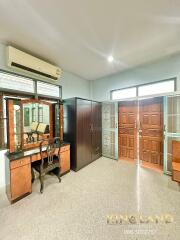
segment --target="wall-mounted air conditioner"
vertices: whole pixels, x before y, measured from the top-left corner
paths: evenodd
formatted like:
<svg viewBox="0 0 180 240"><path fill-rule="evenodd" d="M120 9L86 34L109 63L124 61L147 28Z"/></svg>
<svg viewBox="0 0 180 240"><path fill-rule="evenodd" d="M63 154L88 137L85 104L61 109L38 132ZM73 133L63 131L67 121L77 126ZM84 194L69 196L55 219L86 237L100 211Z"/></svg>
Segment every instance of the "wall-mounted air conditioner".
<svg viewBox="0 0 180 240"><path fill-rule="evenodd" d="M55 80L59 79L62 73L62 70L56 66L55 66L37 58L26 53L15 48L11 46L8 46L7 49L7 63L9 67L12 67L21 70L27 71L27 72L36 74Z"/></svg>

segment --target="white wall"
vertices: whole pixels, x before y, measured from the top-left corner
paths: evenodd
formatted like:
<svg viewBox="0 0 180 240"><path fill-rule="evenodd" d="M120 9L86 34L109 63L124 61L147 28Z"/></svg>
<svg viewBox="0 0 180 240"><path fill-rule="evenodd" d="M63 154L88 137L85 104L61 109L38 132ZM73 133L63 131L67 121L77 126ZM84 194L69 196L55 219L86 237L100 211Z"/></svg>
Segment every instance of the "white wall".
<svg viewBox="0 0 180 240"><path fill-rule="evenodd" d="M73 74L68 72L64 72L62 77L60 81L60 83L62 86L63 87L62 94L63 99L68 98L75 97L79 97L83 98L90 99L91 94L90 93L90 81L86 80L83 79Z"/></svg>
<svg viewBox="0 0 180 240"><path fill-rule="evenodd" d="M62 86L62 88L63 98L78 97L86 98L89 99L90 97L90 81L81 78L71 73L65 71L62 76L60 80L59 79L57 83ZM0 151L0 189L5 187L5 160L4 151ZM0 44L0 69L14 72L6 66L6 46L2 44ZM39 76L32 75L25 73L19 72L20 74L31 77L41 80L43 80L47 82L54 83L54 81L48 81L44 78Z"/></svg>
<svg viewBox="0 0 180 240"><path fill-rule="evenodd" d="M92 91L92 97L94 100L103 101L110 100L110 90L118 89L131 86L157 81L170 78L177 77L177 86L179 91L180 89L180 54L177 54L157 61L153 63L140 66L130 70L124 71L118 74L113 75L92 81L92 87L91 85Z"/></svg>

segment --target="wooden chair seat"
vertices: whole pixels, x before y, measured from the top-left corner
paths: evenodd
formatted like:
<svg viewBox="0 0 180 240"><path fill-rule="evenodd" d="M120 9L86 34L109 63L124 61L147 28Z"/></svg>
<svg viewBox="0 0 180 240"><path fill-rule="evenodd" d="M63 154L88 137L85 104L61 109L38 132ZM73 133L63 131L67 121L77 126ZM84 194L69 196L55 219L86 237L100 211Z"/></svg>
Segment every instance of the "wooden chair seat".
<svg viewBox="0 0 180 240"><path fill-rule="evenodd" d="M46 174L47 173L55 169L55 168L59 168L59 159L57 156L53 161L53 163L49 165L48 163L48 159L46 159L48 158L44 159L44 163L42 171L42 173ZM36 161L38 162L34 162L32 166L36 171L40 173L41 169L41 161Z"/></svg>

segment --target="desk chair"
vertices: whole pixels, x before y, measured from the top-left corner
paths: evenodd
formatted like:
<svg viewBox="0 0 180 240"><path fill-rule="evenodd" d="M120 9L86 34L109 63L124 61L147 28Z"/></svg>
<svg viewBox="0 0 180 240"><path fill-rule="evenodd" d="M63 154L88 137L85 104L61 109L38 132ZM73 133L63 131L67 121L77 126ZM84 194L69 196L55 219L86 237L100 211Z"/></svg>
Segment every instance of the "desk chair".
<svg viewBox="0 0 180 240"><path fill-rule="evenodd" d="M41 160L33 163L32 166L35 170L39 172L39 177L41 186L40 187L40 192L43 193L44 187L44 178L45 174L46 174L53 171L55 172L59 180L59 182L61 182L60 173L60 143L58 147L57 148L57 143L60 142L60 138L59 137L55 137L57 138L49 139L41 141L40 146L40 150ZM33 182L34 180L34 174L32 173L33 174L32 179ZM58 148L58 153L57 151ZM44 149L45 147L45 151Z"/></svg>

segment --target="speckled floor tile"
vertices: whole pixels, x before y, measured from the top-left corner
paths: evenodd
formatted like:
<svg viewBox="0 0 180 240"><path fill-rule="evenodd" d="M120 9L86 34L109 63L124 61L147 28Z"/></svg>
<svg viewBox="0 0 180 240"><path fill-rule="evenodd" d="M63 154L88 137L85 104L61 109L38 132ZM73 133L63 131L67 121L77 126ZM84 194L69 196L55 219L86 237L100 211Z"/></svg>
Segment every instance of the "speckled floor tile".
<svg viewBox="0 0 180 240"><path fill-rule="evenodd" d="M1 194L0 205L0 240L40 240L55 240L59 239L64 240L114 240L137 239L142 240L147 239L180 240L180 195L179 186L175 185L168 176L163 175L148 169L138 167L134 164L117 161L102 157L78 172L72 172L62 177L62 182L58 183L57 178L53 176L46 176L45 181L45 189L42 195L39 192L39 181L37 180L33 185L33 194L10 206ZM175 222L166 224L165 223L137 224L132 225L128 224L121 224L107 225L107 214L124 215L139 215L148 216L170 214L173 216Z"/></svg>

